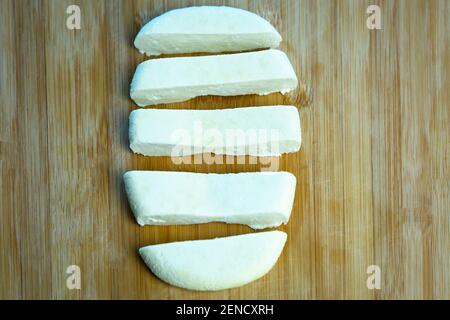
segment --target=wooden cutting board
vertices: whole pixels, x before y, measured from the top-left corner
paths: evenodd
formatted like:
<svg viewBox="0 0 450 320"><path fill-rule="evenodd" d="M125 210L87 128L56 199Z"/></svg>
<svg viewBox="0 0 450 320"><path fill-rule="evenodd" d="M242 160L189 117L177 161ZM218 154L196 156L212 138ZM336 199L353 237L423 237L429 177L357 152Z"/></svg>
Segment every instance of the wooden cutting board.
<svg viewBox="0 0 450 320"><path fill-rule="evenodd" d="M329 299L450 298L450 1L117 1L24 1L2 0L0 4L0 102L0 298L108 299L112 298L149 299L248 299ZM128 148L128 114L137 107L129 98L130 81L137 64L145 59L132 45L135 35L144 23L170 9L205 3L245 8L267 18L284 36L281 48L289 55L301 82L298 92L289 96L202 97L183 103L156 106L160 108L209 109L256 105L295 104L301 112L303 144L300 152L282 156L278 169L292 172L298 178L295 202L289 225L279 228L289 233L288 242L276 266L263 278L240 288L216 292L199 293L169 286L153 276L138 256L137 249L144 245L191 239L200 239L254 232L248 227L216 223L188 226L140 227L135 223L124 193L122 174L130 169L211 172L260 171L261 164L176 165L167 157L145 157L134 154ZM367 6L378 3L382 16L382 30L369 30L366 26ZM66 29L67 7L75 3L81 8L81 30ZM77 264L81 270L81 290L68 290L66 268ZM378 265L381 271L381 289L369 290L366 284L369 265Z"/></svg>

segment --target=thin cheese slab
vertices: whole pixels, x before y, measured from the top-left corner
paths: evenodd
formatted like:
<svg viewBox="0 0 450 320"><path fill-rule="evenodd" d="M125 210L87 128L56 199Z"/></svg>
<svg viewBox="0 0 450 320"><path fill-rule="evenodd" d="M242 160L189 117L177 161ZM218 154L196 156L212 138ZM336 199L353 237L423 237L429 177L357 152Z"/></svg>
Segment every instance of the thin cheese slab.
<svg viewBox="0 0 450 320"><path fill-rule="evenodd" d="M196 7L181 8L169 11L153 19L143 26L137 35L134 44L139 51L148 55L172 54L202 52L219 52L251 50L261 48L277 48L281 40L281 36L271 24L260 16L245 10L222 6L200 6Z"/></svg>
<svg viewBox="0 0 450 320"><path fill-rule="evenodd" d="M264 156L277 156L284 153L295 152L299 150L301 143L301 134L299 113L295 106L265 106L228 109L208 110L143 109L135 110L130 114L129 129L130 148L136 153L151 156L186 156L194 154L212 152L216 154Z"/></svg>
<svg viewBox="0 0 450 320"><path fill-rule="evenodd" d="M287 239L287 234L280 231L271 231L213 239L178 242L146 246L140 249L139 253L146 264L157 277L171 285L192 290L205 291L222 290L241 286L251 282L261 277L271 270L276 263L283 249Z"/></svg>
<svg viewBox="0 0 450 320"><path fill-rule="evenodd" d="M286 54L278 50L265 50L263 51L223 55L151 59L139 64L132 79L130 95L137 105L142 106L185 101L195 97L208 95L229 96L252 94L264 95L275 92L287 93L297 87L298 81L294 70Z"/></svg>
<svg viewBox="0 0 450 320"><path fill-rule="evenodd" d="M295 194L296 177L288 172L259 172L231 174L211 174L184 172L145 171L129 171L124 174L125 187L129 202L138 224L143 225L165 225L196 224L212 222L222 222L236 224L244 224L256 229L275 227L288 222L291 212Z"/></svg>

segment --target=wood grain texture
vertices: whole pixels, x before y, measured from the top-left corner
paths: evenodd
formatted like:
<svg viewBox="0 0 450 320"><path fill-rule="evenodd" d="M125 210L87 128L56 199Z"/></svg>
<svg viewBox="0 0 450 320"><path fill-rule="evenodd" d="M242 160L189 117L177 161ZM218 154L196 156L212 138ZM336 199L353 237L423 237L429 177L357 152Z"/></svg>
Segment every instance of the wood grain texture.
<svg viewBox="0 0 450 320"><path fill-rule="evenodd" d="M450 64L450 1L118 1L26 1L0 0L0 7L0 178L0 298L27 299L251 299L421 299L450 298ZM304 142L300 152L282 156L278 169L293 172L299 181L290 224L280 228L288 233L288 242L276 266L263 278L239 289L201 293L171 287L153 276L139 258L136 250L141 246L178 240L199 239L253 232L249 227L216 223L188 226L140 227L135 223L124 193L122 174L130 169L223 172L259 171L263 164L176 165L167 157L144 157L133 154L128 147L128 114L136 107L128 97L130 80L137 64L145 59L132 45L135 34L145 22L169 9L200 4L223 4L248 9L270 20L284 37L281 48L288 54L301 80L300 90L289 96L200 97L187 102L157 107L204 109L253 105L296 104L300 109ZM377 3L382 9L382 30L372 32L366 28L366 7ZM82 290L67 290L65 269L72 264L80 265L82 273ZM66 29L66 7L77 3L81 9L81 30ZM366 285L368 265L380 265L382 273L381 290L369 290Z"/></svg>

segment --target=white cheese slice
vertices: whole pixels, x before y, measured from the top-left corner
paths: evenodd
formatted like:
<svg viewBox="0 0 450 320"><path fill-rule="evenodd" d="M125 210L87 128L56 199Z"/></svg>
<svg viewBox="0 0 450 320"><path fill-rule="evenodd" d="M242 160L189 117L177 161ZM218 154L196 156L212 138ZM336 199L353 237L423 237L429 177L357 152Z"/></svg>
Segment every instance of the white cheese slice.
<svg viewBox="0 0 450 320"><path fill-rule="evenodd" d="M278 231L256 233L206 240L185 241L146 246L139 250L141 257L154 274L162 280L174 286L192 290L207 291L222 290L241 286L251 282L265 275L276 263L284 247L287 237L286 233Z"/></svg>
<svg viewBox="0 0 450 320"><path fill-rule="evenodd" d="M138 224L143 225L163 225L196 224L212 222L222 222L236 224L244 224L256 229L275 227L288 222L292 208L295 194L296 180L295 176L287 172L252 172L233 174L211 174L184 172L145 171L129 171L124 174L125 187L129 202Z"/></svg>
<svg viewBox="0 0 450 320"><path fill-rule="evenodd" d="M130 95L137 105L142 106L184 101L199 96L211 95L228 96L251 94L263 95L275 92L286 93L296 88L298 81L294 70L286 54L278 50L266 50L262 51L222 55L152 59L143 62L138 65L131 83Z"/></svg>
<svg viewBox="0 0 450 320"><path fill-rule="evenodd" d="M255 14L241 9L222 6L201 6L176 9L163 14L153 19L141 28L134 42L135 47L142 53L149 55L204 52L218 52L251 50L261 48L277 48L281 40L281 36L269 22Z"/></svg>
<svg viewBox="0 0 450 320"><path fill-rule="evenodd" d="M216 154L264 156L277 156L284 153L295 152L299 150L301 143L301 133L299 113L295 106L266 106L212 110L185 110L163 109L141 109L132 111L130 115L129 130L130 148L136 153L151 156L177 156L181 157L201 153L212 152Z"/></svg>

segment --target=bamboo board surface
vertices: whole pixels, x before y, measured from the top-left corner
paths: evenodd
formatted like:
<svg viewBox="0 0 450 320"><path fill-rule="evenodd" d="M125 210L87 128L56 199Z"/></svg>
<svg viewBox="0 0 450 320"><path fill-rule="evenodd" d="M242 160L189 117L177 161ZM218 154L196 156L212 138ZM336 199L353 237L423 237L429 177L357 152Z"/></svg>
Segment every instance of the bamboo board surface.
<svg viewBox="0 0 450 320"><path fill-rule="evenodd" d="M0 298L65 299L210 299L335 299L450 298L450 19L450 1L62 1L24 1L0 0L0 7L0 178ZM130 169L211 172L259 171L263 164L176 165L167 157L145 157L134 154L128 148L128 114L137 106L128 98L130 81L136 65L145 59L131 44L142 24L170 9L199 4L225 4L250 10L269 20L283 36L281 48L289 55L301 82L299 90L290 96L201 97L182 103L157 107L203 109L276 104L296 104L301 112L303 143L300 152L282 156L278 168L297 175L297 191L290 223L278 229L288 232L288 242L276 266L263 278L240 288L216 292L199 293L169 286L153 276L140 259L136 251L140 246L179 240L202 239L253 232L249 227L216 223L188 226L140 227L135 223L124 193L122 174ZM382 14L382 30L368 30L366 8L371 4L379 4ZM74 264L81 267L81 290L67 290L66 285L66 267ZM66 9L72 3L81 7L81 30L68 30ZM368 290L366 268L377 264L381 269L381 290Z"/></svg>

